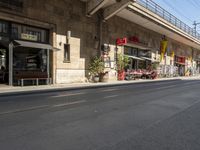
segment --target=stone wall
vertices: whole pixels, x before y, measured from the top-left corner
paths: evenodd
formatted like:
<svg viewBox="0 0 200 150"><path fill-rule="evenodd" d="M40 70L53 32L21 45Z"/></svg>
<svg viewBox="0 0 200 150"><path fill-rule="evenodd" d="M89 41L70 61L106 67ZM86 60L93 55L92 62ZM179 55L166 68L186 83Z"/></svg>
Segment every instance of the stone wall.
<svg viewBox="0 0 200 150"><path fill-rule="evenodd" d="M51 56L52 75L54 79L54 82L63 83L74 82L74 80L80 79L80 81L84 80L86 74L85 69L91 57L97 54L97 49L100 48L95 46L95 39L98 39L99 29L98 24L98 20L97 16L89 17L91 18L86 17L86 7L85 3L78 0L58 0L43 0L42 2L38 0L30 0L26 1L24 0L24 7L22 11L15 12L8 10L1 10L7 13L0 15L0 18L11 21L42 27L50 29L50 43L55 47L56 47L62 50L52 53ZM70 62L66 63L63 58L64 56L64 46L67 42L67 31L71 31L71 38L69 39L70 49ZM8 13L9 12L10 16L8 15L6 19L5 17ZM41 26L42 22L46 25ZM76 76L76 79L71 77Z"/></svg>

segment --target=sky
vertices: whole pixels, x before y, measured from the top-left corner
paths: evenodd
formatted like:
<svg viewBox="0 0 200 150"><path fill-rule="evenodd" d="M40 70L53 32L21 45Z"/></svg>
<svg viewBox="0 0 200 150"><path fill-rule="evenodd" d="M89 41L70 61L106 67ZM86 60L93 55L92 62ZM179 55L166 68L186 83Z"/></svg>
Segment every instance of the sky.
<svg viewBox="0 0 200 150"><path fill-rule="evenodd" d="M200 23L200 4L200 0L152 0L156 3L169 12L185 23L191 27L195 27L193 25L194 21L197 21L195 22ZM197 26L197 30L200 34L200 24Z"/></svg>

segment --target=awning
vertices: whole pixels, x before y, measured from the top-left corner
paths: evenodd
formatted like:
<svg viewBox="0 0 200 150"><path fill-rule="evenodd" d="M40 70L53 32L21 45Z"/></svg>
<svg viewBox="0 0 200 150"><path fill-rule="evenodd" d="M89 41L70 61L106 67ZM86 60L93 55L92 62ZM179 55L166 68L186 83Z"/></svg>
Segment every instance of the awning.
<svg viewBox="0 0 200 150"><path fill-rule="evenodd" d="M177 61L174 63L182 65L187 65L185 63L177 62Z"/></svg>
<svg viewBox="0 0 200 150"><path fill-rule="evenodd" d="M144 50L148 50L153 48L148 47L145 45L143 45L138 43L130 42L132 43L128 43L124 45L127 46L132 47Z"/></svg>
<svg viewBox="0 0 200 150"><path fill-rule="evenodd" d="M33 48L37 48L51 50L57 51L60 50L60 49L53 47L49 44L47 44L32 42L26 41L14 40L14 44L15 46L19 46Z"/></svg>
<svg viewBox="0 0 200 150"><path fill-rule="evenodd" d="M135 56L127 55L123 55L128 57L131 58L138 60L145 60L143 59Z"/></svg>
<svg viewBox="0 0 200 150"><path fill-rule="evenodd" d="M160 62L147 57L140 57L143 59L150 60L148 61L155 62Z"/></svg>

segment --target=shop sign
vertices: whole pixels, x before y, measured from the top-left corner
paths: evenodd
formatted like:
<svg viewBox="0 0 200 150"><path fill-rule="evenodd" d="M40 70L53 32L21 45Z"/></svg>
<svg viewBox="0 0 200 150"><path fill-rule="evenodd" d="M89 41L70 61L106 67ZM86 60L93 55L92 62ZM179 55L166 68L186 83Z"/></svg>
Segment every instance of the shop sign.
<svg viewBox="0 0 200 150"><path fill-rule="evenodd" d="M127 44L127 38L119 38L116 40L116 44L120 46Z"/></svg>
<svg viewBox="0 0 200 150"><path fill-rule="evenodd" d="M37 35L33 35L29 34L21 33L21 39L33 41L37 41Z"/></svg>
<svg viewBox="0 0 200 150"><path fill-rule="evenodd" d="M119 38L116 40L116 44L119 45L126 45L128 43L135 43L142 44L146 46L148 45L147 42L141 40L137 37L136 36L132 36L128 38L124 37L125 38Z"/></svg>
<svg viewBox="0 0 200 150"><path fill-rule="evenodd" d="M139 39L139 37L135 36L131 36L130 38L129 36L128 42L131 43L136 43L141 44L145 46L148 46L148 42L143 40Z"/></svg>
<svg viewBox="0 0 200 150"><path fill-rule="evenodd" d="M186 60L185 62L185 57L176 56L176 62L180 63L185 64Z"/></svg>
<svg viewBox="0 0 200 150"><path fill-rule="evenodd" d="M138 37L134 36L130 37L129 38L130 43L131 42L140 43L140 41Z"/></svg>

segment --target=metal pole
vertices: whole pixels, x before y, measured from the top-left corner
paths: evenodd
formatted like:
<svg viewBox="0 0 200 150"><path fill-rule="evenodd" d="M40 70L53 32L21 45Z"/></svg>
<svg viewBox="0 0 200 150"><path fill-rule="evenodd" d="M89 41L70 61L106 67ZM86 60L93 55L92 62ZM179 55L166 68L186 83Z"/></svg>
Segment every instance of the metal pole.
<svg viewBox="0 0 200 150"><path fill-rule="evenodd" d="M12 41L9 45L9 86L12 86L13 84L13 45Z"/></svg>
<svg viewBox="0 0 200 150"><path fill-rule="evenodd" d="M49 52L50 50L48 48L47 53L47 76L48 80L47 78L47 84L49 84L50 72L50 68L49 64L50 66L49 59Z"/></svg>
<svg viewBox="0 0 200 150"><path fill-rule="evenodd" d="M199 25L200 23L198 21L198 24L195 20L193 24L194 25L195 35L196 38L197 29L197 25Z"/></svg>

